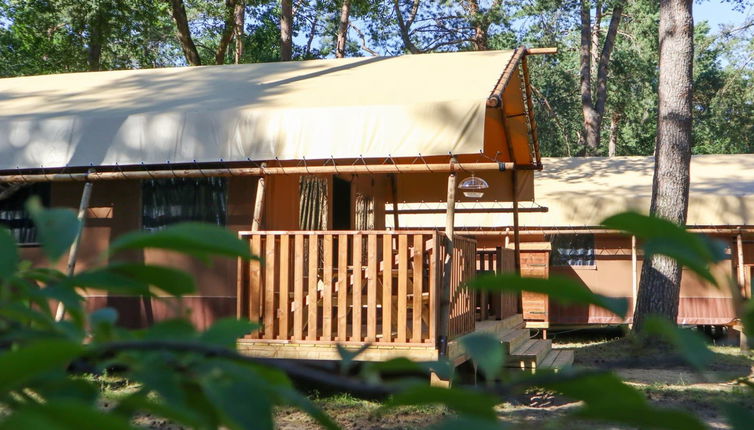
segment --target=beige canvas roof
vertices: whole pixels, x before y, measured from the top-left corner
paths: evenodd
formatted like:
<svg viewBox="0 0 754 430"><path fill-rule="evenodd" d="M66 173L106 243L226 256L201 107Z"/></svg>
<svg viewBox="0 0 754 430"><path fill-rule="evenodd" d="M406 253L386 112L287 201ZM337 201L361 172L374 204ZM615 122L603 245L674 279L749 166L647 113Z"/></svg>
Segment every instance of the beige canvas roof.
<svg viewBox="0 0 754 430"><path fill-rule="evenodd" d="M486 101L510 61L513 51L492 51L257 64L83 73L0 79L0 170L23 168L174 163L290 159L368 158L477 153L484 149Z"/></svg>
<svg viewBox="0 0 754 430"><path fill-rule="evenodd" d="M525 213L520 215L521 225L527 227L597 227L602 219L621 211L632 210L647 213L650 205L654 164L654 157L625 157L593 158L543 158L544 170L534 173L535 202L550 209L548 213ZM733 155L700 155L692 157L690 199L688 218L688 226L754 226L754 154L737 154ZM501 228L513 225L510 214L496 213L485 213L456 214L456 226L463 227ZM423 227L444 225L444 215L415 215L401 214L399 220L401 227ZM510 207L510 204L500 204L499 207ZM463 203L467 206L474 207L474 203ZM528 202L523 207L532 207ZM488 207L496 205L483 204Z"/></svg>

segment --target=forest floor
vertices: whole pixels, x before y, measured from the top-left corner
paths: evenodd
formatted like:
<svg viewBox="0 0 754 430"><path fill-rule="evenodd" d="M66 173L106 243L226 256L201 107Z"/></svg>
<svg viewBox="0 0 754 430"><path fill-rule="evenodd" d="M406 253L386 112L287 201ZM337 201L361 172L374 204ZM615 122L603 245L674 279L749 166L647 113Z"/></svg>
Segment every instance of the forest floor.
<svg viewBox="0 0 754 430"><path fill-rule="evenodd" d="M716 356L708 369L701 373L693 370L672 354L658 352L654 354L641 350L629 337L622 337L620 331L588 330L589 331L553 333L553 347L575 350L575 366L611 370L627 382L643 392L651 403L658 407L678 409L693 413L713 429L729 429L721 409L722 403L733 403L754 411L754 396L751 391L737 383L737 379L754 376L754 353L741 353L737 346L710 346ZM385 410L380 402L359 399L344 393L324 395L310 390L307 394L344 429L394 430L428 428L453 414L441 406L406 407ZM540 393L520 395L516 400L499 404L497 408L500 419L515 428L546 429L616 429L629 428L600 423L578 421L569 416L581 405L563 397ZM275 417L279 430L314 429L319 428L307 415L293 408L279 408ZM162 419L147 415L138 417L135 424L143 428L169 430L182 428ZM113 400L134 387L123 386L117 381L103 383L103 390L113 394Z"/></svg>
<svg viewBox="0 0 754 430"><path fill-rule="evenodd" d="M734 403L754 411L754 396L744 387L736 383L737 378L752 376L754 361L751 354L742 354L736 346L712 346L715 358L709 369L701 373L695 371L671 354L645 354L628 338L621 337L619 332L592 330L586 332L554 334L554 348L575 349L575 366L611 370L618 374L623 380L641 390L652 404L659 407L678 409L693 413L713 429L728 429L720 404ZM389 430L423 428L439 422L450 413L440 406L418 407L407 407L384 411L379 402L360 400L346 394L319 396L314 393L315 401L345 429L372 429ZM499 418L517 428L548 429L583 429L624 428L600 423L587 423L569 418L570 413L578 408L579 404L560 397L547 395L544 400L535 396L522 396L517 401L503 403L498 406ZM306 415L293 409L283 408L277 414L278 427L283 430L317 427Z"/></svg>

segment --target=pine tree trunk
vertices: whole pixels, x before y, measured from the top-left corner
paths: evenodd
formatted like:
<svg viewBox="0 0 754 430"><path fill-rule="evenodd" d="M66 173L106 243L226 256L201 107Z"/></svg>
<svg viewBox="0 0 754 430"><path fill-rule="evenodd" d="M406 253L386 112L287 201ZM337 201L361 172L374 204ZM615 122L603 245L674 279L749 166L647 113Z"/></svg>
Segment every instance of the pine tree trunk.
<svg viewBox="0 0 754 430"><path fill-rule="evenodd" d="M215 62L218 66L224 64L229 44L233 37L235 30L235 6L236 8L235 0L226 0L226 8L222 34L215 54Z"/></svg>
<svg viewBox="0 0 754 430"><path fill-rule="evenodd" d="M282 0L281 3L280 32L280 57L282 61L292 61L292 42L293 20L292 0Z"/></svg>
<svg viewBox="0 0 754 430"><path fill-rule="evenodd" d="M616 155L618 138L620 118L620 113L616 112L613 112L611 117L610 128L610 135L608 147L608 156L613 157Z"/></svg>
<svg viewBox="0 0 754 430"><path fill-rule="evenodd" d="M234 57L234 63L239 64L242 58L244 49L244 42L245 10L246 4L245 0L236 0L234 15L235 52Z"/></svg>
<svg viewBox="0 0 754 430"><path fill-rule="evenodd" d="M344 58L348 32L351 0L343 0L337 33L335 58Z"/></svg>
<svg viewBox="0 0 754 430"><path fill-rule="evenodd" d="M650 213L682 225L686 222L689 190L692 118L692 82L693 36L692 0L661 0L660 7L659 39L660 43L658 124L652 199ZM675 261L663 256L655 256L644 259L634 321L634 330L641 331L647 316L652 314L661 316L675 322L678 314L681 268Z"/></svg>
<svg viewBox="0 0 754 430"><path fill-rule="evenodd" d="M191 36L186 12L183 0L170 0L173 18L176 24L178 38L187 61L192 66L198 66L202 64L196 47Z"/></svg>

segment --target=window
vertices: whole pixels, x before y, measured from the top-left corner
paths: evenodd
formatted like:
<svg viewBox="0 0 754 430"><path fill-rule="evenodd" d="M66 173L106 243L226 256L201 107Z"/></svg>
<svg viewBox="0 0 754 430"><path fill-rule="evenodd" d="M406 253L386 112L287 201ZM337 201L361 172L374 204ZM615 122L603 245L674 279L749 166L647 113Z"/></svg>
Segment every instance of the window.
<svg viewBox="0 0 754 430"><path fill-rule="evenodd" d="M225 225L227 209L227 182L225 178L177 178L148 180L143 182L142 191L142 225L145 230L159 230L171 224L192 221L212 223L220 226Z"/></svg>
<svg viewBox="0 0 754 430"><path fill-rule="evenodd" d="M551 266L595 266L595 258L594 235L590 234L560 234L550 236L549 239L552 245L550 261Z"/></svg>
<svg viewBox="0 0 754 430"><path fill-rule="evenodd" d="M41 200L43 206L49 206L50 196L50 183L36 183L27 185L9 184L2 184L0 187L0 223L9 229L18 244L33 244L37 243L37 231L25 208L25 204L28 199L33 196L38 196Z"/></svg>

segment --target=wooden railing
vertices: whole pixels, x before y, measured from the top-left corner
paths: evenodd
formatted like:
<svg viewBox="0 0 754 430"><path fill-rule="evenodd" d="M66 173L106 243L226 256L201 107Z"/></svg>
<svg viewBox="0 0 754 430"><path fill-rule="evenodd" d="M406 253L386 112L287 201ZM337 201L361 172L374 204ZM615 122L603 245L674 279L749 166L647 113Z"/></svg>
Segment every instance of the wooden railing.
<svg viewBox="0 0 754 430"><path fill-rule="evenodd" d="M313 342L419 344L434 344L436 340L438 301L442 275L442 249L438 249L442 236L436 231L370 231L366 232L336 231L266 232L240 232L241 239L249 241L252 250L262 261L238 262L238 316L260 321L264 327L250 336L259 339ZM453 292L474 273L475 244L473 240L457 238L451 286ZM473 299L466 291L451 297L451 334L456 336L473 330Z"/></svg>
<svg viewBox="0 0 754 430"><path fill-rule="evenodd" d="M480 320L485 320L493 317L497 319L503 319L513 315L519 313L519 295L514 293L489 293L479 292L477 295L477 300L479 311L476 317ZM476 252L476 269L478 273L511 273L515 272L515 265L514 261L515 255L513 250L500 247L488 249L478 249Z"/></svg>
<svg viewBox="0 0 754 430"><path fill-rule="evenodd" d="M475 294L465 287L465 283L475 276L476 258L476 240L455 235L453 242L453 263L451 272L450 295L450 312L448 340L470 332L474 330L476 320L475 315Z"/></svg>

